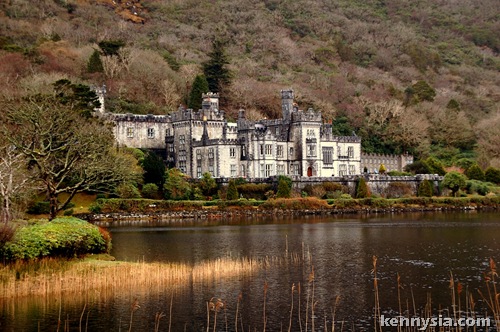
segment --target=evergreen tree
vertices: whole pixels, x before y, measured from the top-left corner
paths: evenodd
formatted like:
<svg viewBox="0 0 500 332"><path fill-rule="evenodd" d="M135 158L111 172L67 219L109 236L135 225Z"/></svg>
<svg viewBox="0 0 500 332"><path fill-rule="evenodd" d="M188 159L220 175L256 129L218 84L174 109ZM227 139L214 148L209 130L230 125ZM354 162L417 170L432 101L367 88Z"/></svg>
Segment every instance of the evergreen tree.
<svg viewBox="0 0 500 332"><path fill-rule="evenodd" d="M444 187L448 188L452 191L452 195L455 196L458 191L466 186L466 177L462 174L459 173L455 171L454 171L447 173L444 177L442 184Z"/></svg>
<svg viewBox="0 0 500 332"><path fill-rule="evenodd" d="M144 159L142 160L141 165L144 171L144 175L143 176L145 184L150 183L154 183L160 188L162 188L165 181L165 164L162 158L153 152L149 150L145 155Z"/></svg>
<svg viewBox="0 0 500 332"><path fill-rule="evenodd" d="M194 80L189 97L188 104L188 108L195 110L201 109L202 105L202 94L209 92L209 86L206 77L203 75L197 75Z"/></svg>
<svg viewBox="0 0 500 332"><path fill-rule="evenodd" d="M142 196L145 198L155 199L158 198L158 192L159 188L156 184L152 183L146 183L142 188L141 193L142 191Z"/></svg>
<svg viewBox="0 0 500 332"><path fill-rule="evenodd" d="M239 197L238 191L236 186L236 182L232 179L229 181L228 188L226 198L228 200L237 200Z"/></svg>
<svg viewBox="0 0 500 332"><path fill-rule="evenodd" d="M227 67L229 63L228 57L225 52L224 43L219 39L215 39L212 44L212 51L209 55L209 60L203 64L203 71L209 86L209 91L218 93L222 91L226 87L231 83L232 74Z"/></svg>
<svg viewBox="0 0 500 332"><path fill-rule="evenodd" d="M433 187L431 181L427 180L422 181L419 186L417 195L420 197L432 197L433 195Z"/></svg>
<svg viewBox="0 0 500 332"><path fill-rule="evenodd" d="M366 185L366 181L362 176L358 181L356 188L356 198L365 198L370 196L369 190L367 184Z"/></svg>
<svg viewBox="0 0 500 332"><path fill-rule="evenodd" d="M278 198L290 198L291 194L292 180L286 176L280 175L278 178L278 186L276 196Z"/></svg>
<svg viewBox="0 0 500 332"><path fill-rule="evenodd" d="M411 164L405 166L404 170L407 172L410 172L414 174L431 174L431 172L428 165L427 164L424 160L418 160Z"/></svg>
<svg viewBox="0 0 500 332"><path fill-rule="evenodd" d="M199 186L201 191L204 196L210 196L215 193L214 192L214 191L217 187L216 181L215 180L212 176L210 172L205 172L207 173L204 173L202 178L199 183Z"/></svg>
<svg viewBox="0 0 500 332"><path fill-rule="evenodd" d="M98 43L98 45L102 51L102 53L106 56L118 56L118 53L121 47L125 46L125 42L121 40L109 40L107 41L102 41Z"/></svg>
<svg viewBox="0 0 500 332"><path fill-rule="evenodd" d="M497 184L500 184L500 169L491 167L490 167L486 169L485 174L485 179L488 183L489 182Z"/></svg>
<svg viewBox="0 0 500 332"><path fill-rule="evenodd" d="M484 181L485 179L485 174L478 164L473 164L469 168L468 167L464 173L470 180L475 180Z"/></svg>
<svg viewBox="0 0 500 332"><path fill-rule="evenodd" d="M88 62L87 65L87 71L90 73L102 73L104 70L102 62L100 57L100 53L96 50L94 50L94 51L90 57Z"/></svg>
<svg viewBox="0 0 500 332"><path fill-rule="evenodd" d="M191 194L191 187L185 178L185 176L180 170L176 168L171 168L166 173L166 179L163 187L164 191L164 195L166 199L179 200L185 200L190 198Z"/></svg>
<svg viewBox="0 0 500 332"><path fill-rule="evenodd" d="M437 159L433 157L430 157L426 159L426 165L427 165L430 172L430 174L437 174L443 176L447 173L446 172L441 162Z"/></svg>
<svg viewBox="0 0 500 332"><path fill-rule="evenodd" d="M97 93L88 86L83 84L75 84L66 79L60 79L53 84L56 98L58 102L65 106L71 107L80 112L81 115L89 119L95 109L101 106Z"/></svg>

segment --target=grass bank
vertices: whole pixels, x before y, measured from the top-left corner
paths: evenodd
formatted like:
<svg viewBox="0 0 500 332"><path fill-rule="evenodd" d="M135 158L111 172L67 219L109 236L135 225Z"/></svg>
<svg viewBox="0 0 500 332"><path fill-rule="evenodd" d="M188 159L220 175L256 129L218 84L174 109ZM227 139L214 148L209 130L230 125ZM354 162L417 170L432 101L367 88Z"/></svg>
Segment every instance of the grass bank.
<svg viewBox="0 0 500 332"><path fill-rule="evenodd" d="M217 214L225 211L244 210L255 212L261 211L265 213L276 209L294 211L308 210L329 213L353 212L375 210L380 211L397 209L403 211L425 210L493 208L497 210L500 206L500 197L470 196L472 197L416 197L388 199L384 198L342 199L320 199L312 197L302 198L286 198L269 199L265 201L241 199L232 201L223 200L205 201L180 201L137 199L99 199L88 209L94 214L131 213L148 214L160 214L164 213L202 211L206 214Z"/></svg>

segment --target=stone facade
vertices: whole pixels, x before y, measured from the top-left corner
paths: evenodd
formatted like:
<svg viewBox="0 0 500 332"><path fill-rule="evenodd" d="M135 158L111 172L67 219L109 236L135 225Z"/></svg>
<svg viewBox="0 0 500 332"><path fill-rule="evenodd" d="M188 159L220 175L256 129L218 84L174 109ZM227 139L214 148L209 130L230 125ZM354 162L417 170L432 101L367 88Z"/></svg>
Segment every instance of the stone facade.
<svg viewBox="0 0 500 332"><path fill-rule="evenodd" d="M253 121L246 118L244 110L240 110L236 124L228 122L223 111L219 109L219 95L211 93L203 95L202 109L198 110L186 109L181 106L177 111L167 115L144 115L107 113L104 109L104 87L97 90L102 103L101 109L95 110L114 124L114 133L118 145L139 148L151 149L161 153L169 167L176 167L189 176L195 178L201 177L207 171L217 178L226 178L241 177L249 179L256 178L266 178L278 175L285 175L293 177L341 177L361 174L366 166L368 173L377 173L380 165L384 164L388 171L395 170L402 171L405 165L413 162L413 157L409 155L389 155L365 154L361 152L361 138L356 136L336 136L332 134L332 124L323 123L322 113L312 109L300 110L294 100L293 90L281 90L282 110L282 118Z"/></svg>
<svg viewBox="0 0 500 332"><path fill-rule="evenodd" d="M323 124L321 112L310 109L306 111L300 110L293 101L293 90L281 91L283 119L278 119L253 121L246 119L244 109L239 112L237 123L227 123L224 112L219 110L218 94L208 94L203 96L202 110L196 111L182 108L170 115L171 122L168 126L166 138L167 162L193 178L199 178L207 171L217 178L231 178L235 177L252 178L266 178L277 175L312 177L337 176L361 174L361 139L356 136L333 136L331 124Z"/></svg>
<svg viewBox="0 0 500 332"><path fill-rule="evenodd" d="M366 153L362 153L361 158L361 168L364 173L365 168L368 173L373 174L377 174L382 163L386 168L387 172L396 171L403 172L405 166L411 164L414 160L412 155L406 154L400 155L378 154Z"/></svg>

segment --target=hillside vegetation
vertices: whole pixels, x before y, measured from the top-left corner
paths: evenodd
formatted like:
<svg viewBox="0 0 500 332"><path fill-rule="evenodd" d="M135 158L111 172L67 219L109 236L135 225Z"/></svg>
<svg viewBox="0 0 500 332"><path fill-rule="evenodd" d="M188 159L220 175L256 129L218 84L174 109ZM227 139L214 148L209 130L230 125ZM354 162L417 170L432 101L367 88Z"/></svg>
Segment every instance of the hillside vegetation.
<svg viewBox="0 0 500 332"><path fill-rule="evenodd" d="M195 77L203 72L203 65L209 58L214 38L223 41L233 81L221 91L223 107L234 120L239 108L245 108L252 118L280 116L279 90L290 87L295 90L301 109L311 107L321 110L326 121L333 121L335 134L350 135L353 131L363 139L363 149L368 152L397 153L408 151L420 157L436 156L448 166L466 164L475 158L483 166L500 167L500 12L497 0L436 1L384 0L267 0L263 1L139 0L5 0L0 5L0 89L4 103L30 93L51 91L51 84L61 78L85 84L107 87L106 105L109 111L162 114L176 109L180 103L186 104ZM105 50L105 45L117 48Z"/></svg>

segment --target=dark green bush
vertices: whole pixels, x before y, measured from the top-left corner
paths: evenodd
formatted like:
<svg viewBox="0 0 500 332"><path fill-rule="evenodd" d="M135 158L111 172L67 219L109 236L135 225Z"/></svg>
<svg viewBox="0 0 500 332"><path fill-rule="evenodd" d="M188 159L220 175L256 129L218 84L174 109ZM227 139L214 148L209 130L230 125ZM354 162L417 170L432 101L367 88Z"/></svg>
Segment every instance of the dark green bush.
<svg viewBox="0 0 500 332"><path fill-rule="evenodd" d="M68 209L64 211L64 216L72 216L74 214L74 210L72 209Z"/></svg>
<svg viewBox="0 0 500 332"><path fill-rule="evenodd" d="M418 196L421 197L432 197L433 195L433 186L430 180L425 180L421 182L418 188Z"/></svg>
<svg viewBox="0 0 500 332"><path fill-rule="evenodd" d="M158 198L159 194L159 186L154 183L148 183L144 185L143 184L142 192L142 196L146 198L152 198L150 199Z"/></svg>
<svg viewBox="0 0 500 332"><path fill-rule="evenodd" d="M237 200L239 197L238 189L234 180L230 180L229 182L226 196L227 200Z"/></svg>
<svg viewBox="0 0 500 332"><path fill-rule="evenodd" d="M478 164L474 164L467 168L464 173L468 178L468 179L473 180L484 181L485 179L485 174Z"/></svg>
<svg viewBox="0 0 500 332"><path fill-rule="evenodd" d="M466 185L467 193L471 194L475 194L476 193L483 196L487 195L490 191L488 184L484 182L476 180L467 180Z"/></svg>
<svg viewBox="0 0 500 332"><path fill-rule="evenodd" d="M290 198L291 194L292 184L292 180L286 176L280 175L278 178L278 184L276 193L276 197L281 198Z"/></svg>
<svg viewBox="0 0 500 332"><path fill-rule="evenodd" d="M45 221L23 227L18 230L11 241L6 244L3 252L5 259L9 261L47 257L71 257L93 253L104 253L110 246L109 234L106 240L98 227L87 222L73 217L64 217L62 218L57 218L50 222Z"/></svg>
<svg viewBox="0 0 500 332"><path fill-rule="evenodd" d="M45 201L40 201L42 202L35 202L29 206L28 205L27 213L30 214L49 214L50 212L50 203Z"/></svg>
<svg viewBox="0 0 500 332"><path fill-rule="evenodd" d="M485 174L485 179L488 183L489 182L496 184L500 184L500 169L496 168L490 167L486 169Z"/></svg>

